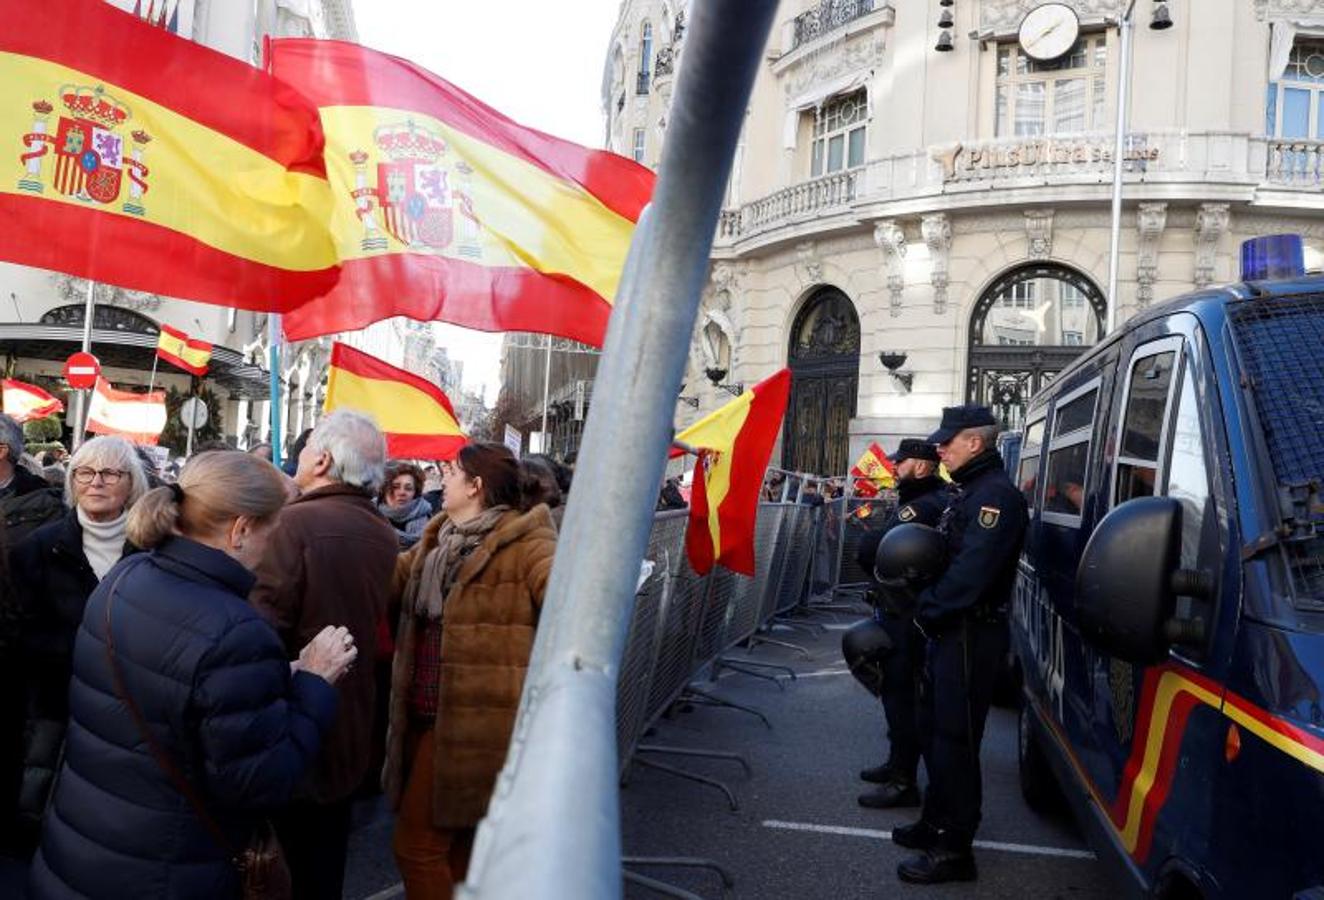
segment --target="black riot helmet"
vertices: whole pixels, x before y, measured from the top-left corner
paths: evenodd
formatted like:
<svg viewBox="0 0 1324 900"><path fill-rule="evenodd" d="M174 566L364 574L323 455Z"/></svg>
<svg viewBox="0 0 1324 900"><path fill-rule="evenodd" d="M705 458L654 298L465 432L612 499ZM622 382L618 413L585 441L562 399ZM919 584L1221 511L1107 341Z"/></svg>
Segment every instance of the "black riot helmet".
<svg viewBox="0 0 1324 900"><path fill-rule="evenodd" d="M921 583L932 581L941 573L945 562L945 543L942 535L936 528L916 523L904 523L891 528L883 537L876 552L874 566L876 578L881 582L898 581Z"/></svg>
<svg viewBox="0 0 1324 900"><path fill-rule="evenodd" d="M843 656L853 676L875 696L882 697L885 670L884 662L893 649L892 639L883 625L872 619L867 619L853 626L843 634L842 641Z"/></svg>

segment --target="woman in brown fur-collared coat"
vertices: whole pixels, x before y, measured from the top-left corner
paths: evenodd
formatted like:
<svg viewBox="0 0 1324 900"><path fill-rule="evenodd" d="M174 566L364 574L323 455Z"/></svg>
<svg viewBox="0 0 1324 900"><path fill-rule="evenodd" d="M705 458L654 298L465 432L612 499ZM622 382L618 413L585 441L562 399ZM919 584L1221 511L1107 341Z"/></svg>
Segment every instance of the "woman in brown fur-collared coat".
<svg viewBox="0 0 1324 900"><path fill-rule="evenodd" d="M394 851L409 900L450 899L454 885L464 879L476 825L484 815L509 745L555 547L556 533L548 508L540 503L538 483L523 474L512 453L500 444L481 443L464 446L453 463L444 466L443 510L428 524L418 545L398 558L391 597L400 609L396 652L393 666L384 789L397 814Z"/></svg>

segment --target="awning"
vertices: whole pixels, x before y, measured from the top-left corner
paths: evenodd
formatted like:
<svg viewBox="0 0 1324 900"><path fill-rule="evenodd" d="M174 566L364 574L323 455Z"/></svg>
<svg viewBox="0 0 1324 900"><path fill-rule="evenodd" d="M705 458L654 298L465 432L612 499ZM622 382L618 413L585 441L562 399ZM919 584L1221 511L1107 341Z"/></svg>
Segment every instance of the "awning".
<svg viewBox="0 0 1324 900"><path fill-rule="evenodd" d="M872 70L864 70L829 80L816 83L813 88L797 97L788 104L783 135L783 148L789 150L795 149L798 135L799 117L803 111L821 106L832 97L850 92L864 85L872 75Z"/></svg>
<svg viewBox="0 0 1324 900"><path fill-rule="evenodd" d="M83 333L81 326L11 323L0 324L0 352L20 357L60 361L81 349ZM233 399L266 400L269 396L268 372L260 367L247 363L241 353L217 344L213 350L208 373L203 381L229 392ZM104 366L149 372L153 366L158 338L157 334L94 328L92 332L92 352ZM179 372L167 364L161 371Z"/></svg>

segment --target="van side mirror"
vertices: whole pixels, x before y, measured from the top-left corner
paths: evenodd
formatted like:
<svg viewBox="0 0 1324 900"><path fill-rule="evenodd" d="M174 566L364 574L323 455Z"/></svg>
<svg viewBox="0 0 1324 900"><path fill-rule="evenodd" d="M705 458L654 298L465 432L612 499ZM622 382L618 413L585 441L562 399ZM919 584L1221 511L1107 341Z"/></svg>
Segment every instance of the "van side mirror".
<svg viewBox="0 0 1324 900"><path fill-rule="evenodd" d="M1180 564L1181 504L1172 497L1147 497L1126 501L1111 512L1097 525L1086 546L1077 571L1075 596L1079 627L1085 639L1108 655L1134 663L1154 663L1165 656L1174 636L1169 624L1174 614L1177 585L1173 584Z"/></svg>

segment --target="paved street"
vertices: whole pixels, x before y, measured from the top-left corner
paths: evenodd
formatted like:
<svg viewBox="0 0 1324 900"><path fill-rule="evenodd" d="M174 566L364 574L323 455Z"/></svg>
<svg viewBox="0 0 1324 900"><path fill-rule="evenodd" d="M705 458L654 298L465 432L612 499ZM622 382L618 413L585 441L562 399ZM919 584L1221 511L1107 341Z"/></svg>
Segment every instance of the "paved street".
<svg viewBox="0 0 1324 900"><path fill-rule="evenodd" d="M754 900L795 900L813 898L928 897L1107 898L1115 894L1103 869L1092 858L1070 821L1043 819L1024 807L1016 780L1015 717L1011 710L994 709L984 747L986 802L978 856L981 877L978 884L939 888L915 888L898 882L893 871L905 852L888 841L889 828L912 820L911 811L893 813L858 808L854 796L866 786L855 778L859 768L882 760L882 717L872 699L845 673L838 649L843 622L822 636L778 632L777 637L803 644L812 656L808 660L782 647L758 647L749 658L792 665L802 676L781 692L769 682L727 671L711 689L721 696L760 709L773 724L770 730L749 713L697 705L662 721L647 743L744 753L753 771L748 778L734 762L650 754L650 758L725 781L734 790L741 808L732 813L720 791L636 764L622 796L625 852L632 856L702 856L720 863L735 879L734 896ZM400 896L390 852L390 821L383 813L366 811L353 840L346 896L355 900ZM639 866L636 870L713 899L721 896L719 879L714 873ZM659 896L632 885L627 898Z"/></svg>
<svg viewBox="0 0 1324 900"><path fill-rule="evenodd" d="M1115 894L1102 867L1093 860L1072 822L1042 819L1025 808L1017 785L1014 711L994 709L984 747L985 818L977 854L981 877L976 885L924 889L901 884L894 875L896 863L907 853L888 840L889 828L913 820L913 810L894 813L859 808L854 796L866 786L855 777L860 768L883 761L882 717L874 701L845 671L839 654L840 626L823 636L780 635L804 645L813 656L808 661L782 648L760 647L751 658L790 663L802 676L782 692L768 682L726 672L715 688L718 694L762 710L773 724L770 731L750 714L701 706L662 723L650 742L745 753L754 773L749 777L730 762L669 757L669 763L725 780L736 792L741 808L732 813L718 790L637 766L622 796L626 854L640 856L704 856L719 862L735 877L735 897L763 900L804 898L937 897L1104 898ZM638 870L711 898L720 897L720 881L713 873L642 867ZM657 896L632 887L628 898Z"/></svg>

